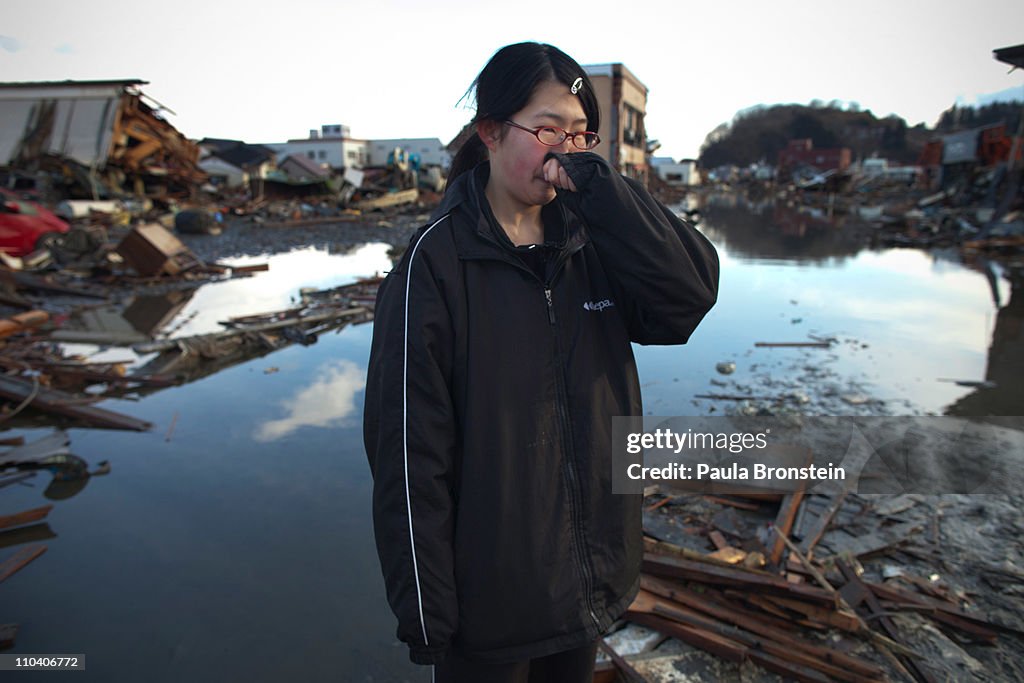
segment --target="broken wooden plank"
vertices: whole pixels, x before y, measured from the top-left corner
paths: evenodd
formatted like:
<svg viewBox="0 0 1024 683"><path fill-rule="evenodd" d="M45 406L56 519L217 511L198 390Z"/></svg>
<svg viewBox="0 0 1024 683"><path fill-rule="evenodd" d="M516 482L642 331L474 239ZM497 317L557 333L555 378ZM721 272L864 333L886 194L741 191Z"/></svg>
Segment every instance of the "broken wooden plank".
<svg viewBox="0 0 1024 683"><path fill-rule="evenodd" d="M731 546L726 540L721 532L717 530L713 530L708 534L709 538L716 548L719 550Z"/></svg>
<svg viewBox="0 0 1024 683"><path fill-rule="evenodd" d="M0 564L0 582L2 582L14 574L41 555L47 550L47 546L43 545L39 545L22 549Z"/></svg>
<svg viewBox="0 0 1024 683"><path fill-rule="evenodd" d="M882 607L877 598L872 591L859 577L850 565L845 560L839 559L836 564L847 582L839 591L846 603L853 609L861 608L869 614L874 623L878 625L888 638L902 646L906 647L901 638L898 630L888 614ZM936 683L935 677L915 658L902 653L895 653L896 657L916 681L923 683Z"/></svg>
<svg viewBox="0 0 1024 683"><path fill-rule="evenodd" d="M821 538L845 500L848 490L843 488L839 493L832 497L827 507L820 513L816 513L814 520L803 534L798 547L801 553L809 556Z"/></svg>
<svg viewBox="0 0 1024 683"><path fill-rule="evenodd" d="M760 510L760 505L756 503L740 501L730 498L722 496L704 495L704 499L719 504L751 511L756 511Z"/></svg>
<svg viewBox="0 0 1024 683"><path fill-rule="evenodd" d="M716 634L675 622L671 620L657 615L634 612L627 612L626 619L661 632L730 661L738 663L748 659L766 669L803 683L829 683L829 678L819 672L790 663Z"/></svg>
<svg viewBox="0 0 1024 683"><path fill-rule="evenodd" d="M152 425L142 420L93 406L75 405L79 399L73 395L43 387L35 387L32 383L9 376L0 376L0 397L17 402L29 401L29 405L35 409L77 419L97 427L141 431L147 431Z"/></svg>
<svg viewBox="0 0 1024 683"><path fill-rule="evenodd" d="M807 480L801 480L798 484L798 488L791 493L785 495L773 526L777 534L775 538L770 540L766 545L771 548L769 559L770 564L777 567L780 563L785 545L783 538L791 533L797 512L803 499L807 484ZM809 456L805 465L809 465L811 460Z"/></svg>
<svg viewBox="0 0 1024 683"><path fill-rule="evenodd" d="M719 393L694 393L693 398L705 398L709 400L782 400L782 396L754 396L747 394Z"/></svg>
<svg viewBox="0 0 1024 683"><path fill-rule="evenodd" d="M858 633L861 629L859 619L854 615L837 610L833 608L828 609L801 601L774 595L763 595L762 598L771 602L778 606L804 615L807 619L851 633Z"/></svg>
<svg viewBox="0 0 1024 683"><path fill-rule="evenodd" d="M32 509L9 515L0 516L0 529L5 529L24 525L44 519L52 509L54 505L48 505Z"/></svg>
<svg viewBox="0 0 1024 683"><path fill-rule="evenodd" d="M967 632L972 632L971 626L964 625L961 629L961 621L981 629L973 633L987 639L986 631L993 631L1020 636L1024 636L1024 631L1010 626L988 620L964 611L953 605L924 595L911 592L897 587L889 583L881 584L864 582L879 599L886 600L901 605L907 605L915 607L919 611L941 620L943 617L936 617L937 613L955 618L957 622L946 622Z"/></svg>
<svg viewBox="0 0 1024 683"><path fill-rule="evenodd" d="M659 556L648 552L643 556L643 571L654 576L665 576L719 585L741 587L796 597L820 603L832 604L833 597L823 589L813 587L790 584L782 577L758 570L742 568L733 566L704 563L680 557Z"/></svg>
<svg viewBox="0 0 1024 683"><path fill-rule="evenodd" d="M844 668L857 675L864 677L882 678L884 673L879 667L836 650L816 645L788 635L780 630L770 622L748 612L717 603L684 587L651 577L641 577L641 588L664 598L709 615L719 620L768 638L790 648L802 651L819 659L825 663Z"/></svg>
<svg viewBox="0 0 1024 683"><path fill-rule="evenodd" d="M627 683L645 683L646 679L607 643L603 637L598 639L598 647L611 659L615 666L623 676Z"/></svg>
<svg viewBox="0 0 1024 683"><path fill-rule="evenodd" d="M796 348L800 347L817 348L829 348L832 344L829 342L756 342L754 347L777 348L786 348L791 347Z"/></svg>

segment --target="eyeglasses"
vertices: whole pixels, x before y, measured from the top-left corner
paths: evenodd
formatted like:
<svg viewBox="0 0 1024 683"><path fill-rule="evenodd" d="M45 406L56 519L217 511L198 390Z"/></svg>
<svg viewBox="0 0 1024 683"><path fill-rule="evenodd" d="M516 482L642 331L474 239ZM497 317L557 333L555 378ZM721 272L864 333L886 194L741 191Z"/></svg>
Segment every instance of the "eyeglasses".
<svg viewBox="0 0 1024 683"><path fill-rule="evenodd" d="M600 139L597 133L587 131L571 133L561 128L550 126L539 127L534 129L523 126L507 119L504 123L532 134L544 145L554 147L560 145L567 139L571 139L572 143L577 149L590 150L599 145Z"/></svg>

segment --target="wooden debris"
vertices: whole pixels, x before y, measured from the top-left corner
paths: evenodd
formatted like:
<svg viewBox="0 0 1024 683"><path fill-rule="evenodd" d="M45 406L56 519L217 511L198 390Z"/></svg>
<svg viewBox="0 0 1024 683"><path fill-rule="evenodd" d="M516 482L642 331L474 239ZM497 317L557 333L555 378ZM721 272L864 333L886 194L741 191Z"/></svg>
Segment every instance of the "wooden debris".
<svg viewBox="0 0 1024 683"><path fill-rule="evenodd" d="M368 211L390 207L414 202L419 199L419 192L417 188L387 193L375 198L363 200L355 204L353 208L362 211Z"/></svg>
<svg viewBox="0 0 1024 683"><path fill-rule="evenodd" d="M715 585L740 587L766 593L775 593L787 596L794 595L813 602L828 604L833 602L832 596L822 589L809 586L794 585L789 583L782 577L762 571L696 561L680 557L658 556L648 552L644 554L643 571L651 575L682 579Z"/></svg>
<svg viewBox="0 0 1024 683"><path fill-rule="evenodd" d="M864 535L853 536L844 533L837 544L842 552L857 557L862 557L882 552L901 545L908 541L911 535L921 530L921 523L910 521L879 528L876 532ZM833 537L829 536L821 542L832 547Z"/></svg>
<svg viewBox="0 0 1024 683"><path fill-rule="evenodd" d="M819 659L824 663L844 668L862 677L882 677L882 671L876 666L835 650L816 645L788 635L775 624L751 612L735 608L696 593L685 586L651 578L645 577L640 581L643 589L684 606L698 611L723 623L729 624L774 641L793 650L800 651Z"/></svg>
<svg viewBox="0 0 1024 683"><path fill-rule="evenodd" d="M778 566L781 562L785 539L792 530L796 515L804 496L807 480L800 480L797 490L785 495L774 523L773 528L777 534L777 538L772 540L769 561L771 565ZM812 461L812 456L809 451L803 465L808 466Z"/></svg>
<svg viewBox="0 0 1024 683"><path fill-rule="evenodd" d="M746 552L736 548L727 546L719 549L709 554L708 557L720 560L729 564L738 564L743 562L747 556Z"/></svg>
<svg viewBox="0 0 1024 683"><path fill-rule="evenodd" d="M178 238L159 224L153 223L137 226L117 245L116 250L133 269L142 276L153 276L162 274L176 275L201 263Z"/></svg>
<svg viewBox="0 0 1024 683"><path fill-rule="evenodd" d="M608 656L625 679L626 683L644 683L646 679L609 645L604 638L598 638L598 647Z"/></svg>
<svg viewBox="0 0 1024 683"><path fill-rule="evenodd" d="M92 406L77 405L79 400L74 396L60 391L36 386L24 380L8 376L0 376L0 396L9 400L19 402L27 401L32 408L80 420L96 427L140 431L145 431L152 427L150 423L125 415Z"/></svg>
<svg viewBox="0 0 1024 683"><path fill-rule="evenodd" d="M902 589L890 582L882 584L864 582L880 600L890 601L894 608L911 608L915 611L926 614L936 620L956 628L982 640L992 641L996 633L1004 633L1024 637L1024 631L1012 627L982 619L975 615L965 612L954 605Z"/></svg>
<svg viewBox="0 0 1024 683"><path fill-rule="evenodd" d="M0 529L5 529L24 525L44 519L52 509L54 505L48 505L41 507L9 515L0 516Z"/></svg>
<svg viewBox="0 0 1024 683"><path fill-rule="evenodd" d="M753 401L757 400L764 401L779 401L784 400L784 397L763 396L745 395L715 394L695 394L694 398L700 399L738 401L744 401L748 400Z"/></svg>
<svg viewBox="0 0 1024 683"><path fill-rule="evenodd" d="M831 342L823 342L813 341L811 342L755 342L756 347L778 348L789 347L827 348L831 347Z"/></svg>
<svg viewBox="0 0 1024 683"><path fill-rule="evenodd" d="M800 552L806 555L810 554L823 535L845 499L848 491L844 489L838 494L832 497L826 508L820 513L814 515L813 519L806 528L799 531L800 543L798 547ZM802 507L806 510L808 506L806 504Z"/></svg>
<svg viewBox="0 0 1024 683"><path fill-rule="evenodd" d="M720 531L714 530L709 533L709 538L717 549L720 550L730 546Z"/></svg>
<svg viewBox="0 0 1024 683"><path fill-rule="evenodd" d="M761 506L757 503L738 500L731 498L706 494L704 497L708 501L744 510L755 511L759 510Z"/></svg>
<svg viewBox="0 0 1024 683"><path fill-rule="evenodd" d="M43 545L31 546L18 551L15 555L0 563L0 582L2 582L14 574L41 555L47 550L47 546Z"/></svg>

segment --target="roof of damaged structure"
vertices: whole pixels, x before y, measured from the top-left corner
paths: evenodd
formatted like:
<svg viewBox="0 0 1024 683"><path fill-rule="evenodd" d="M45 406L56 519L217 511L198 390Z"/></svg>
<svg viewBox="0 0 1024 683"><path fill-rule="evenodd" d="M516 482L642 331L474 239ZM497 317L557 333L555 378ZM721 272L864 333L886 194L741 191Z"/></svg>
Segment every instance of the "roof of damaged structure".
<svg viewBox="0 0 1024 683"><path fill-rule="evenodd" d="M996 60L1009 64L1016 68L1024 68L1024 44L997 49L993 51Z"/></svg>
<svg viewBox="0 0 1024 683"><path fill-rule="evenodd" d="M148 177L156 194L169 190L187 193L189 188L205 180L206 175L196 166L200 150L160 114L170 109L144 95L140 87L149 82L138 79L109 79L105 80L0 83L0 163L13 169L34 172L49 164L67 162L94 169L118 169L109 179L120 185L130 180L133 188L143 187Z"/></svg>
<svg viewBox="0 0 1024 683"><path fill-rule="evenodd" d="M326 178L330 176L329 172L315 162L303 155L299 154L291 154L278 164L279 168L284 169L291 176L297 176L301 181L303 175L307 175L312 178L319 179ZM287 167L293 164L299 167L299 173L291 172Z"/></svg>
<svg viewBox="0 0 1024 683"><path fill-rule="evenodd" d="M211 156L215 156L239 168L244 168L258 165L274 158L276 153L263 145L243 143L224 149L219 149L212 152Z"/></svg>
<svg viewBox="0 0 1024 683"><path fill-rule="evenodd" d="M127 86L147 85L150 82L139 79L116 79L94 80L74 80L68 79L63 81L43 81L21 82L0 82L0 88L27 88L50 87L94 87Z"/></svg>
<svg viewBox="0 0 1024 683"><path fill-rule="evenodd" d="M230 139L208 138L209 137L200 139L196 144L214 151L221 151L229 149L245 143L241 140Z"/></svg>

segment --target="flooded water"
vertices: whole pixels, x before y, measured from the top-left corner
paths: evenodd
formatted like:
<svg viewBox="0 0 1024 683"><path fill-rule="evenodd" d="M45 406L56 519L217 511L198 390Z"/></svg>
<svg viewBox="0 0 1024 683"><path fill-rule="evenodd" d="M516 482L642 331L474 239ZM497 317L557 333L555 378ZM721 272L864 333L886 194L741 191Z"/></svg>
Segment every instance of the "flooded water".
<svg viewBox="0 0 1024 683"><path fill-rule="evenodd" d="M70 429L71 451L93 464L107 459L112 471L77 490L51 488L45 471L25 484L0 488L0 515L54 503L47 522L16 532L0 532L4 559L28 539L48 544L47 553L0 585L3 620L21 625L12 654L84 653L88 669L75 680L114 681L429 681L429 671L409 664L384 599L369 514L370 479L361 442L361 405L372 325L360 325L323 335L314 346L293 346L182 386L161 390L137 401L108 401L102 405L155 423L152 431L143 434ZM648 413L689 414L736 409L737 402L693 398L697 394L793 395L793 404L821 414L862 411L882 414L969 412L1020 414L1023 296L997 271L994 288L982 269L968 268L949 257L912 250L866 251L817 218L724 205L708 209L703 228L721 249L722 275L720 302L686 347L636 348ZM390 267L385 245L368 245L346 255L313 248L245 261L270 263L270 270L250 278L205 286L159 315L179 335L213 331L227 317L287 308L302 287L331 287ZM800 342L834 338L830 348L764 348L756 342ZM996 386L968 387L942 380L987 380ZM716 373L717 362L735 362L731 375ZM49 430L18 430L31 441ZM112 348L101 355L123 358L127 351Z"/></svg>

